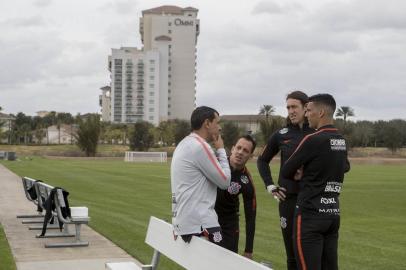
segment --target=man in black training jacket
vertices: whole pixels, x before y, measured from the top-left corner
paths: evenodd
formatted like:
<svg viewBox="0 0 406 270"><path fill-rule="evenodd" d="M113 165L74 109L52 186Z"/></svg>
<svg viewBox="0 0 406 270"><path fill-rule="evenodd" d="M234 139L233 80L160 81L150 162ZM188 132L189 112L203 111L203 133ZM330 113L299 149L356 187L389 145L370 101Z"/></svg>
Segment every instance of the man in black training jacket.
<svg viewBox="0 0 406 270"><path fill-rule="evenodd" d="M297 195L300 189L299 182L287 179L279 175L278 186L273 181L269 164L274 157L280 152L281 154L281 166L288 159L304 136L314 132L314 129L309 128L305 114L305 106L308 101L308 96L301 91L293 91L287 95L286 102L286 107L288 112L287 125L283 128L275 132L269 139L257 161L257 166L260 174L264 182L268 192L279 202L279 210L280 224L284 241L287 260L287 270L296 270L297 266L294 252L293 241L293 228L295 207L297 199Z"/></svg>
<svg viewBox="0 0 406 270"><path fill-rule="evenodd" d="M229 188L226 190L217 189L217 197L215 207L218 217L219 222L223 235L223 240L221 245L225 248L238 253L239 229L239 194L242 194L243 199L246 225L246 240L245 249L243 256L252 259L255 229L256 209L256 201L255 190L251 176L245 165L248 160L251 156L256 146L256 143L251 136L247 135L238 139L237 143L232 148L229 160L231 171L231 182Z"/></svg>
<svg viewBox="0 0 406 270"><path fill-rule="evenodd" d="M340 219L339 196L344 178L344 173L349 170L349 163L347 157L346 141L337 131L333 125L333 117L336 106L334 98L328 94L318 94L309 98L306 114L310 127L316 128L316 132L305 137L288 160L284 164L281 171L282 176L289 179L301 179L303 186L298 196L295 217L294 234L295 252L299 270L338 270L337 251ZM303 168L303 176L297 176L297 170Z"/></svg>

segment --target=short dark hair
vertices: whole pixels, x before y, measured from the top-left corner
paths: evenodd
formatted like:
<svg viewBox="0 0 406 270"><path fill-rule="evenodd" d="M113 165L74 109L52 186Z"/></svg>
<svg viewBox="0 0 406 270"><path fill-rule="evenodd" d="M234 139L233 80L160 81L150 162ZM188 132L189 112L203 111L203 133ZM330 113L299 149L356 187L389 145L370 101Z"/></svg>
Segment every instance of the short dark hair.
<svg viewBox="0 0 406 270"><path fill-rule="evenodd" d="M200 106L195 109L192 113L191 118L191 129L194 130L199 130L202 126L205 120L207 119L211 122L216 117L216 113L218 116L219 114L215 109L205 106Z"/></svg>
<svg viewBox="0 0 406 270"><path fill-rule="evenodd" d="M332 95L325 93L321 93L323 94L317 94L310 97L309 98L309 102L311 102L319 104L326 106L331 110L330 113L330 115L332 118L336 109L336 103L334 98Z"/></svg>
<svg viewBox="0 0 406 270"><path fill-rule="evenodd" d="M253 153L256 147L256 143L255 139L250 135L248 134L243 136L242 136L239 138L238 139L235 144L241 139L244 139L252 143L252 146L251 153Z"/></svg>
<svg viewBox="0 0 406 270"><path fill-rule="evenodd" d="M309 100L308 96L303 92L298 90L292 92L287 95L286 100L288 99L292 99L299 100L303 106L310 101Z"/></svg>

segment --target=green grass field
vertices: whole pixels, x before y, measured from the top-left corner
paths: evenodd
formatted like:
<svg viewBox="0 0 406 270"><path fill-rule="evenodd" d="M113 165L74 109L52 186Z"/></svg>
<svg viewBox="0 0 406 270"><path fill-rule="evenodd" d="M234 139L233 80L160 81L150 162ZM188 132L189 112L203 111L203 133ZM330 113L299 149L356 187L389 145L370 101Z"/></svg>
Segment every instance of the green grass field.
<svg viewBox="0 0 406 270"><path fill-rule="evenodd" d="M16 268L8 243L1 224L0 225L0 270L15 270Z"/></svg>
<svg viewBox="0 0 406 270"><path fill-rule="evenodd" d="M70 201L72 205L88 205L91 218L90 226L145 263L150 261L153 251L144 242L149 217L153 215L170 221L171 205L169 170L169 164L137 163L127 163L117 160L53 160L36 157L31 159L23 158L19 161L3 161L2 163L20 176L28 176L45 181L53 186L61 186L71 192ZM340 269L351 270L406 269L406 202L406 178L406 165L353 165L351 172L347 174L341 198L342 210L339 250L339 259ZM254 259L258 261L271 261L276 269L286 269L284 250L280 229L276 202L266 193L253 162L249 166L256 182L258 207L254 254ZM172 263L165 259L160 262L161 269L180 269ZM244 244L244 226L241 226L241 234L240 251ZM273 165L273 174L277 176L278 168Z"/></svg>

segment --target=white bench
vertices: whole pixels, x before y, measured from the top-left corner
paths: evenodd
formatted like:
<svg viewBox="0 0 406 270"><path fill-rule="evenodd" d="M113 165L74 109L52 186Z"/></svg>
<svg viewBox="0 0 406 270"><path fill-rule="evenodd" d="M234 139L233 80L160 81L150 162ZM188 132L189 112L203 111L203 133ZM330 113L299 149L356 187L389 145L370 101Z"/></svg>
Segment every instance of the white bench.
<svg viewBox="0 0 406 270"><path fill-rule="evenodd" d="M244 270L248 269L253 270L272 270L261 264L218 246L204 239L194 236L189 244L185 243L179 236L175 242L174 238L172 225L155 217L151 217L149 224L145 242L154 249L154 255L152 259L151 265L144 265L140 266L131 262L112 262L106 263L106 269L111 270L136 270L157 269L160 254L164 255L184 268L194 270L210 270L223 269Z"/></svg>

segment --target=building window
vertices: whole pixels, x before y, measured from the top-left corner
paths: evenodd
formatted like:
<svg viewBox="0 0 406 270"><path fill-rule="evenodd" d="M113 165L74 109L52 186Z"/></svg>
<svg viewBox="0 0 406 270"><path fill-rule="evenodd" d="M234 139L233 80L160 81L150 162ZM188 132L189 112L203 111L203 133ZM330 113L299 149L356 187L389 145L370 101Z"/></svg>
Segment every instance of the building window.
<svg viewBox="0 0 406 270"><path fill-rule="evenodd" d="M149 104L154 104L154 100L149 100Z"/></svg>
<svg viewBox="0 0 406 270"><path fill-rule="evenodd" d="M169 34L173 33L172 32L169 28L168 33Z"/></svg>
<svg viewBox="0 0 406 270"><path fill-rule="evenodd" d="M170 22L168 22L168 26L171 26L173 24Z"/></svg>
<svg viewBox="0 0 406 270"><path fill-rule="evenodd" d="M149 84L149 86L150 88L154 88L154 84Z"/></svg>
<svg viewBox="0 0 406 270"><path fill-rule="evenodd" d="M168 104L168 108L172 107L171 106L171 104Z"/></svg>
<svg viewBox="0 0 406 270"><path fill-rule="evenodd" d="M168 82L168 86L171 86L171 82Z"/></svg>
<svg viewBox="0 0 406 270"><path fill-rule="evenodd" d="M169 102L171 99L171 97L168 97Z"/></svg>
<svg viewBox="0 0 406 270"><path fill-rule="evenodd" d="M154 96L154 92L149 92L149 94L150 96Z"/></svg>
<svg viewBox="0 0 406 270"><path fill-rule="evenodd" d="M172 115L171 114L168 110L168 116Z"/></svg>
<svg viewBox="0 0 406 270"><path fill-rule="evenodd" d="M154 80L154 76L150 76L150 79L153 80Z"/></svg>
<svg viewBox="0 0 406 270"><path fill-rule="evenodd" d="M154 120L154 117L153 116L149 116L149 120L152 121Z"/></svg>
<svg viewBox="0 0 406 270"><path fill-rule="evenodd" d="M155 60L153 59L151 59L149 60L150 64L154 64L155 62Z"/></svg>
<svg viewBox="0 0 406 270"><path fill-rule="evenodd" d="M149 112L154 112L154 108L149 108Z"/></svg>
<svg viewBox="0 0 406 270"><path fill-rule="evenodd" d="M168 45L168 48L171 49L171 45Z"/></svg>
<svg viewBox="0 0 406 270"><path fill-rule="evenodd" d="M152 66L150 69L151 72L154 72L155 70Z"/></svg>

